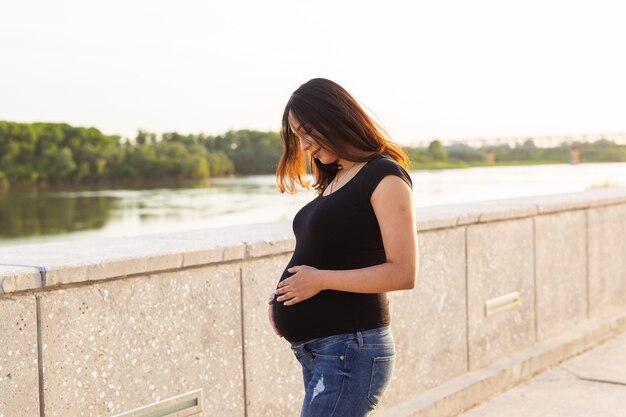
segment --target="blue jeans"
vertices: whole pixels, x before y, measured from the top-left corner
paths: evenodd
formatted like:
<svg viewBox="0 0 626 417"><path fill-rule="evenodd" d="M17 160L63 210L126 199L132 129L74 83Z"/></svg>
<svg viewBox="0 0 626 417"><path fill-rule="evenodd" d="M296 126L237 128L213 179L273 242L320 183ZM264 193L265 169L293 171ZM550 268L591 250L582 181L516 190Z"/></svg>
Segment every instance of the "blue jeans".
<svg viewBox="0 0 626 417"><path fill-rule="evenodd" d="M365 417L376 407L388 385L393 372L396 352L394 339L389 326L365 331L335 335L292 344L291 348L302 367L305 390L305 396L300 417Z"/></svg>

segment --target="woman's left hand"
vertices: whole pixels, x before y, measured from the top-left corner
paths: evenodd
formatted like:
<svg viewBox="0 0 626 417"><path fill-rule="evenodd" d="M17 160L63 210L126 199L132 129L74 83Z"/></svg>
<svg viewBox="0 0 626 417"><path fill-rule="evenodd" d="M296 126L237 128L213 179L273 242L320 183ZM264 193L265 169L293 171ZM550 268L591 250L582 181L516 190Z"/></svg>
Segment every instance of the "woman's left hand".
<svg viewBox="0 0 626 417"><path fill-rule="evenodd" d="M321 280L319 275L320 271L316 268L306 265L299 265L288 268L288 272L294 273L292 276L280 282L279 287L275 292L277 296L276 301L284 302L284 306L289 306L305 300L314 296L324 289L321 284Z"/></svg>

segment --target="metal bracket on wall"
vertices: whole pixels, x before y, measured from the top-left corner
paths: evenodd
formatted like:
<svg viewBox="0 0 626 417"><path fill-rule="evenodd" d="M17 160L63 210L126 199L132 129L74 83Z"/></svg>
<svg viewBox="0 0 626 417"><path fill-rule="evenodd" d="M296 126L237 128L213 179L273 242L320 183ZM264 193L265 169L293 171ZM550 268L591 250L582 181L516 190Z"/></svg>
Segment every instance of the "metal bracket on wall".
<svg viewBox="0 0 626 417"><path fill-rule="evenodd" d="M184 417L196 415L203 411L202 389L183 394L161 401L113 416L114 417Z"/></svg>
<svg viewBox="0 0 626 417"><path fill-rule="evenodd" d="M517 291L489 300L485 304L485 316L489 316L505 311L513 309L521 305L520 295L518 291Z"/></svg>

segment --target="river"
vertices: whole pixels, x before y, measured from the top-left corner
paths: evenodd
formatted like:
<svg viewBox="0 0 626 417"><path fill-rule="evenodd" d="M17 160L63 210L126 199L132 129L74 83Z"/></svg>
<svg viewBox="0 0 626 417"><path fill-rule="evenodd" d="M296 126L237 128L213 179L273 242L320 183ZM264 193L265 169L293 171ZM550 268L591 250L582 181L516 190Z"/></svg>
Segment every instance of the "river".
<svg viewBox="0 0 626 417"><path fill-rule="evenodd" d="M0 190L0 246L102 237L141 235L171 231L194 230L215 227L287 220L291 220L299 208L316 196L313 191L304 191L294 195L280 194L276 188L274 175L213 179L208 187L202 183L183 186L153 187L140 189L126 188L91 189L72 190L66 189ZM416 207L580 191L592 188L612 186L626 186L626 163L571 164L498 167L484 167L410 172L413 181Z"/></svg>

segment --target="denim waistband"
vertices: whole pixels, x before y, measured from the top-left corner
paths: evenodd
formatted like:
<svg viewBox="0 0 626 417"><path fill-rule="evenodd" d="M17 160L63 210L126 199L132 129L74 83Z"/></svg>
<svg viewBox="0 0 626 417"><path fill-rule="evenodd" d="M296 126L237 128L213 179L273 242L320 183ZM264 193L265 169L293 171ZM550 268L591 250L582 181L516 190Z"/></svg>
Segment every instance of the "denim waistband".
<svg viewBox="0 0 626 417"><path fill-rule="evenodd" d="M291 342L291 349L297 349L305 346L309 349L315 350L320 348L320 347L335 343L351 340L357 341L361 344L364 337L379 335L383 335L391 331L389 326L382 327L353 332L346 333L311 339L306 341L301 341Z"/></svg>

